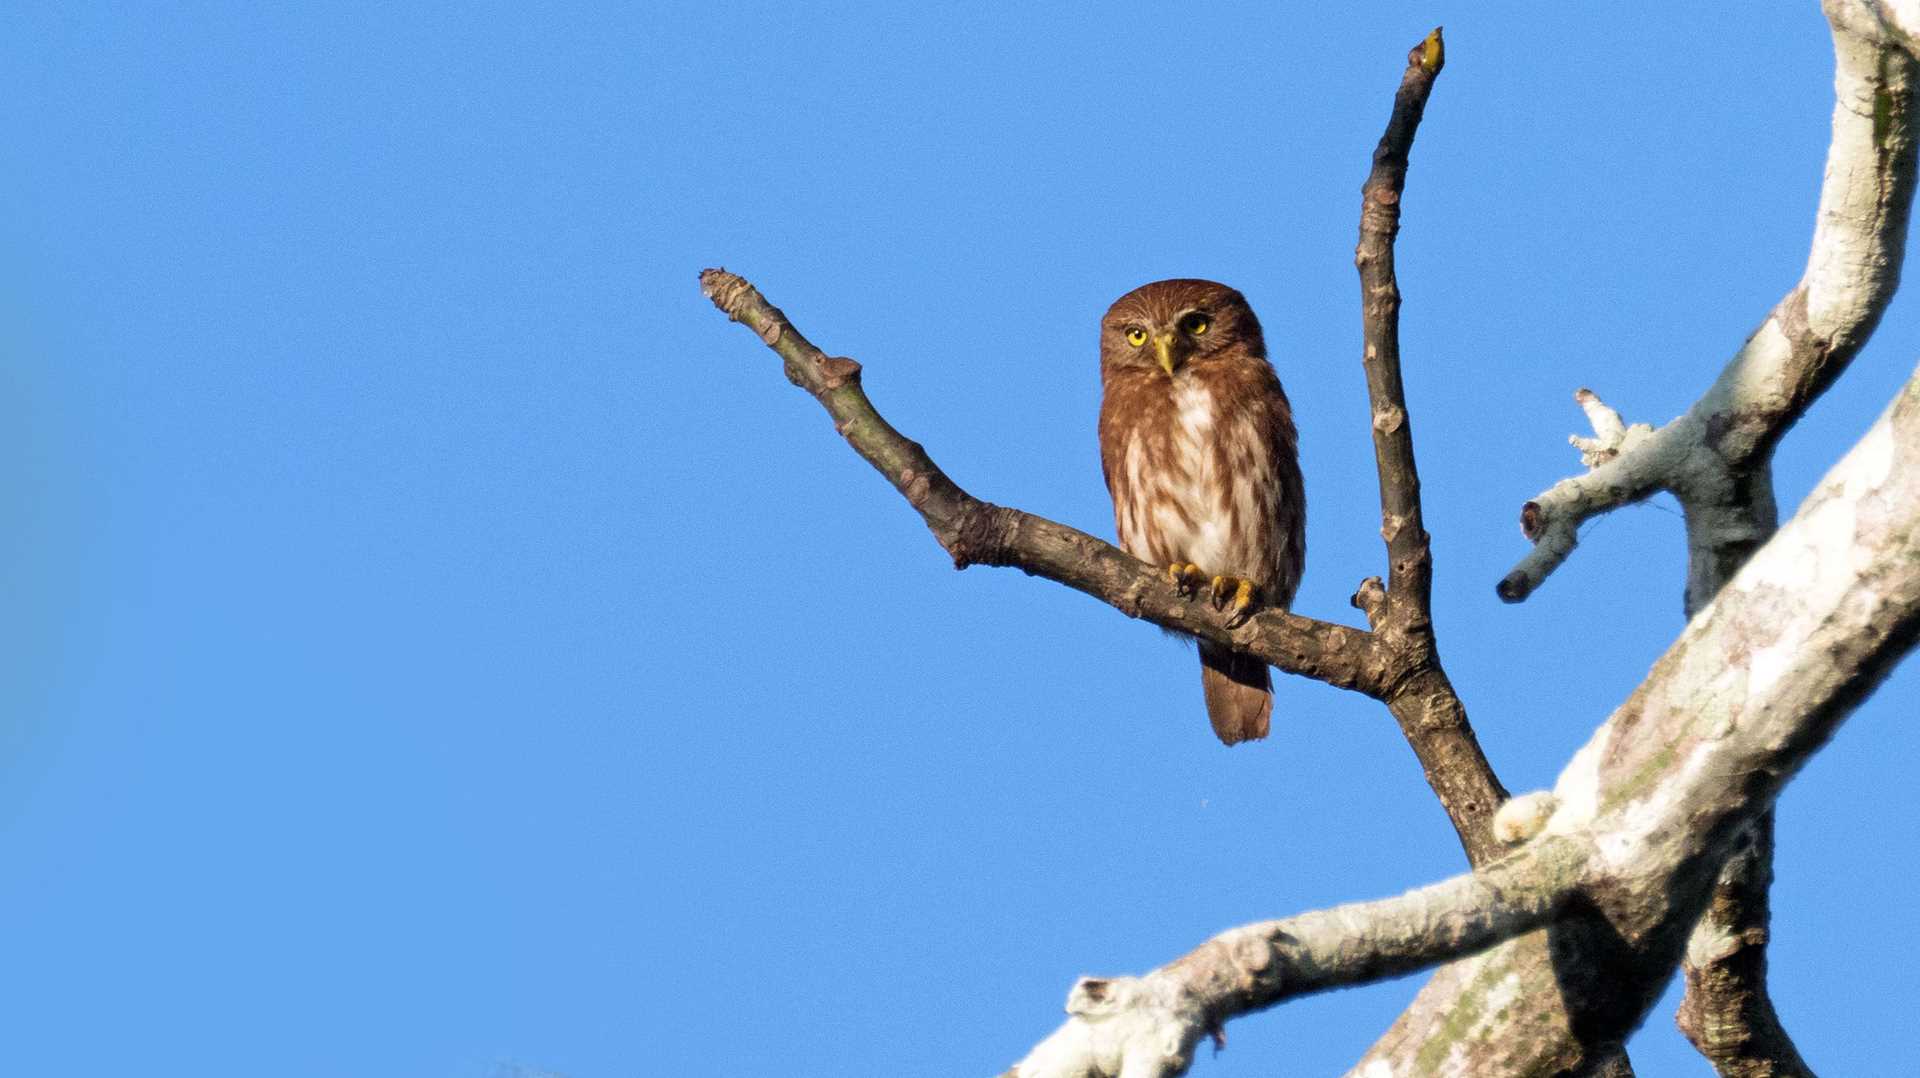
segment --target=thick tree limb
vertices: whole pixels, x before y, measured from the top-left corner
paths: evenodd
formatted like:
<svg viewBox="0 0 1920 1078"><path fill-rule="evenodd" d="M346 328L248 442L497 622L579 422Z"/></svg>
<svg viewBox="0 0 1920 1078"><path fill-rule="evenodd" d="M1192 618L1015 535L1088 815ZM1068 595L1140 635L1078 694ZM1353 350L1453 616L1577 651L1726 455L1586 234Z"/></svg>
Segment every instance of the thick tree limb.
<svg viewBox="0 0 1920 1078"><path fill-rule="evenodd" d="M1830 264L1867 261L1875 288L1827 304L1842 307L1853 351L1865 339L1897 285L1915 178L1916 75L1912 37L1892 31L1885 12L1846 1L1825 5L1835 30L1836 98L1833 138L1808 277L1818 258ZM1680 1029L1725 1078L1786 1078L1812 1075L1775 1011L1766 984L1774 826L1771 810L1756 821L1746 843L1723 866L1707 910L1693 931L1683 964L1686 993L1675 1019ZM1716 506L1699 498L1684 502L1690 556L1685 610L1689 617L1716 594L1746 556L1745 533L1763 541L1774 529L1776 513L1768 465L1772 445L1847 360L1811 370L1804 385L1789 388L1789 409L1759 431L1756 462L1742 482L1730 484L1734 497ZM1872 189L1851 174L1869 160ZM1839 227L1851 212L1866 215L1852 227ZM1858 233L1862 225L1871 231L1866 243ZM1848 295L1830 287L1828 295Z"/></svg>
<svg viewBox="0 0 1920 1078"><path fill-rule="evenodd" d="M1686 992L1676 1018L1678 1027L1725 1078L1811 1078L1812 1073L1781 1023L1767 991L1767 951L1773 848L1773 813L1769 809L1750 829L1747 844L1728 859L1717 881L1706 913L1692 930L1683 964Z"/></svg>
<svg viewBox="0 0 1920 1078"><path fill-rule="evenodd" d="M1806 274L1689 413L1656 433L1643 425L1627 428L1586 389L1578 395L1594 423L1595 440L1574 439L1592 473L1562 482L1522 509L1523 530L1536 546L1497 589L1505 599L1521 600L1572 551L1577 527L1590 516L1663 489L1675 491L1685 511L1690 559L1683 606L1689 616L1706 604L1758 544L1773 533L1776 517L1769 467L1773 445L1864 343L1897 286L1915 175L1912 39L1890 32L1884 8L1838 0L1826 6L1835 31L1836 93L1833 133L1818 222ZM1773 1009L1764 982L1773 823L1769 815L1756 825L1759 838L1729 860L1687 955L1687 994L1677 1021L1696 1046L1727 1076L1810 1074Z"/></svg>
<svg viewBox="0 0 1920 1078"><path fill-rule="evenodd" d="M1548 932L1526 936L1441 971L1354 1071L1355 1075L1469 1074L1484 1075L1590 1074L1633 1030L1669 978L1713 892L1718 868L1792 775L1920 637L1920 473L1920 375L1915 377L1858 445L1831 471L1790 522L1759 550L1657 663L1647 679L1566 767L1554 791L1560 806L1547 825L1548 834L1589 834L1600 852L1585 883ZM1528 1001L1504 1012L1486 1005L1495 998Z"/></svg>
<svg viewBox="0 0 1920 1078"><path fill-rule="evenodd" d="M1552 837L1481 869L1389 899L1351 904L1237 928L1216 936L1182 958L1140 977L1082 978L1070 992L1066 1006L1070 1019L1002 1078L1080 1078L1093 1075L1162 1076L1184 1074L1201 1037L1220 1034L1225 1020L1269 1007L1289 998L1399 975L1483 948L1546 924L1577 886L1593 847L1578 838Z"/></svg>
<svg viewBox="0 0 1920 1078"><path fill-rule="evenodd" d="M1661 490L1673 491L1688 512L1691 548L1729 568L1737 565L1769 534L1774 510L1766 466L1777 440L1844 369L1876 326L1898 284L1915 178L1914 60L1877 31L1872 6L1853 0L1828 0L1828 15L1834 23L1837 64L1833 136L1809 260L1804 275L1724 368L1718 379L1686 413L1657 430L1626 426L1585 389L1579 396L1595 426L1595 439L1574 439L1591 471L1561 481L1522 506L1522 531L1536 545L1497 586L1501 598L1517 603L1531 594L1574 548L1578 527L1588 519ZM1704 606L1706 594L1690 594L1688 607ZM1755 509L1768 517L1765 527L1754 522Z"/></svg>
<svg viewBox="0 0 1920 1078"><path fill-rule="evenodd" d="M1594 426L1595 438L1574 440L1590 473L1563 481L1522 508L1522 529L1536 545L1496 589L1508 601L1522 600L1572 551L1582 521L1662 489L1676 493L1685 513L1689 559L1683 607L1689 617L1706 605L1758 545L1774 532L1777 516L1770 474L1772 447L1865 343L1897 287L1915 179L1915 78L1911 37L1893 31L1886 20L1899 15L1878 5L1834 0L1825 7L1835 30L1836 88L1833 133L1815 233L1805 274L1688 413L1656 432L1643 424L1628 428L1587 389L1576 394ZM1683 1031L1727 1077L1810 1074L1772 1008L1764 982L1773 825L1770 815L1756 824L1757 838L1730 859L1687 954L1687 997L1677 1018Z"/></svg>
<svg viewBox="0 0 1920 1078"><path fill-rule="evenodd" d="M1658 661L1649 677L1594 735L1561 775L1544 829L1513 856L1409 895L1236 929L1142 978L1082 980L1068 1000L1069 1019L1010 1072L1022 1078L1156 1078L1184 1073L1198 1039L1231 1019L1305 992L1368 981L1477 952L1441 972L1383 1041L1350 1073L1357 1078L1438 1074L1491 1076L1595 1073L1618 1064L1618 1048L1660 993L1712 889L1716 868L1802 765L1920 637L1920 376L1918 372L1878 423L1826 478L1798 513Z"/></svg>
<svg viewBox="0 0 1920 1078"><path fill-rule="evenodd" d="M1864 591L1832 603L1833 549L1799 549L1769 571L1822 577L1811 629L1802 618L1776 636L1782 608L1802 605L1789 586L1763 598L1773 612L1728 629L1720 619L1763 600L1724 600L1702 616L1561 778L1552 834L1600 849L1575 891L1557 895L1550 927L1442 972L1370 1055L1361 1073L1591 1073L1618 1062L1617 1049L1673 969L1687 925L1705 904L1713 873L1792 771L1913 641L1918 587L1886 566L1913 565L1915 550L1883 558L1886 543L1912 542L1912 492L1867 469L1849 480L1849 493L1899 500L1904 540L1852 529L1853 552L1877 568L1856 578ZM718 270L702 273L702 286L724 312L754 328L836 420L836 427L918 510L957 563L1009 564L1060 581L1135 615L1254 654L1283 669L1369 694L1392 707L1476 863L1487 860L1490 812L1502 797L1431 645L1431 567L1397 362L1398 292L1390 258L1407 150L1440 59L1438 34L1416 49L1364 195L1360 265L1367 322L1367 363L1391 586L1368 580L1354 596L1373 633L1269 610L1235 633L1206 604L1185 602L1149 567L1079 531L970 497L875 412L859 385L859 365L819 353L744 281ZM1843 68L1833 155L1808 272L1690 412L1659 430L1627 426L1589 394L1581 396L1596 433L1582 448L1591 473L1555 486L1522 513L1536 550L1501 584L1502 597L1521 600L1567 555L1580 520L1660 489L1674 490L1689 513L1689 608L1713 594L1695 582L1724 580L1766 536L1774 520L1767 460L1780 434L1840 371L1872 330L1896 282L1914 173L1910 64L1859 27L1890 36L1913 4L1828 0ZM1108 1038L1120 1056L1075 1048L1088 1074L1178 1074L1197 1035L1262 1004L1245 976L1198 977L1186 959L1139 981L1105 982L1055 1039ZM1454 916L1487 932L1396 948L1363 938L1349 949L1378 961L1429 963L1485 946L1527 926L1476 906ZM1887 456L1911 469L1916 394L1911 383L1892 413ZM1847 35L1873 43L1869 107L1847 97ZM1179 967L1182 985L1222 984L1212 995L1135 990ZM1843 125L1870 150L1836 180ZM1423 752L1422 729L1442 731L1424 745L1471 746L1471 755L1450 759ZM1741 680L1713 683L1688 642ZM1370 975L1363 960L1330 975L1354 984ZM1521 1013L1484 1004L1515 991L1527 1002ZM1703 732L1684 719L1721 716ZM1777 669L1828 660L1831 670ZM1834 533L1833 512L1811 533ZM1127 1026L1154 1008L1166 1014Z"/></svg>

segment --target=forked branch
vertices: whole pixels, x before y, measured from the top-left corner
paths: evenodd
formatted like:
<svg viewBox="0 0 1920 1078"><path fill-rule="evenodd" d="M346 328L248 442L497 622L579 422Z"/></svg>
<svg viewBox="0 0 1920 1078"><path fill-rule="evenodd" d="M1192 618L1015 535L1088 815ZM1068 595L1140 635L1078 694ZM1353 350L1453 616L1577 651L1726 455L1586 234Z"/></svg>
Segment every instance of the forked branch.
<svg viewBox="0 0 1920 1078"><path fill-rule="evenodd" d="M1524 843L1513 856L1405 896L1235 929L1144 977L1082 980L1068 999L1068 1018L1014 1069L1017 1078L1162 1078L1183 1073L1201 1036L1240 1016L1308 991L1360 983L1453 959L1395 1028L1351 1074L1589 1075L1609 1060L1660 993L1712 888L1714 868L1810 756L1920 637L1920 375L1916 375L1865 438L1833 469L1801 510L1728 586L1728 595L1688 626L1642 683L1568 764L1550 798L1514 837Z"/></svg>
<svg viewBox="0 0 1920 1078"><path fill-rule="evenodd" d="M1705 607L1777 525L1769 462L1782 435L1847 366L1871 333L1898 285L1915 182L1916 123L1914 39L1904 28L1920 5L1827 0L1837 62L1832 136L1817 222L1805 274L1687 413L1656 431L1644 424L1628 427L1588 389L1575 394L1594 426L1594 439L1573 438L1590 472L1563 480L1522 507L1521 528L1534 547L1496 587L1504 600L1523 601L1572 551L1583 521L1664 489L1678 497L1685 515L1689 558L1683 608L1689 618ZM1765 984L1773 826L1769 813L1724 867L1710 904L1686 951L1686 997L1677 1018L1683 1032L1726 1078L1783 1078L1811 1074L1777 1017Z"/></svg>
<svg viewBox="0 0 1920 1078"><path fill-rule="evenodd" d="M1501 599L1524 601L1571 554L1584 521L1664 490L1676 495L1688 517L1690 557L1719 562L1707 572L1691 571L1685 606L1689 615L1712 597L1708 581L1724 580L1772 531L1775 513L1767 464L1781 436L1845 369L1875 328L1898 286L1916 175L1916 74L1909 41L1888 37L1880 5L1828 0L1836 54L1836 96L1832 137L1810 256L1803 276L1727 363L1712 386L1682 415L1657 429L1625 425L1586 388L1575 395L1594 426L1595 438L1573 438L1589 471L1561 480L1522 506L1521 531L1535 545L1496 586Z"/></svg>
<svg viewBox="0 0 1920 1078"><path fill-rule="evenodd" d="M1010 565L1088 593L1129 615L1258 656L1277 668L1382 700L1394 714L1470 857L1476 864L1497 853L1486 826L1505 793L1488 765L1438 659L1429 613L1431 564L1399 366L1398 299L1391 254L1409 146L1444 55L1438 30L1415 48L1363 194L1362 240L1356 257L1365 291L1365 356L1392 588L1364 581L1354 599L1374 627L1371 632L1275 610L1261 611L1237 629L1207 603L1188 601L1154 568L1088 534L1035 515L981 501L954 484L921 447L887 424L863 390L859 363L817 349L745 279L717 268L701 272L701 288L721 311L752 329L784 360L787 376L823 405L850 446L879 471L916 509L959 568L972 564Z"/></svg>
<svg viewBox="0 0 1920 1078"><path fill-rule="evenodd" d="M1363 351L1380 496L1383 537L1389 561L1388 587L1369 580L1355 597L1381 641L1407 657L1414 674L1386 701L1475 865L1499 853L1489 829L1493 814L1507 795L1481 750L1462 703L1441 665L1431 614L1432 556L1424 521L1410 416L1401 371L1399 316L1402 299L1395 271L1395 248L1411 148L1428 99L1445 62L1443 35L1438 27L1410 51L1386 128L1373 154L1371 171L1364 183L1355 261L1361 288Z"/></svg>

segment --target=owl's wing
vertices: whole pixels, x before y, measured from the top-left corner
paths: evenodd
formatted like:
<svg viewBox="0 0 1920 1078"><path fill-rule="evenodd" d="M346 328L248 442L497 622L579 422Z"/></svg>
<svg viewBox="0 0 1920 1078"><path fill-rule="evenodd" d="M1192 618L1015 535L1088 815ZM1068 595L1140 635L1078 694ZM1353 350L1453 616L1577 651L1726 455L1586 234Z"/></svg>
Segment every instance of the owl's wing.
<svg viewBox="0 0 1920 1078"><path fill-rule="evenodd" d="M1097 427L1103 476L1111 499L1118 505L1124 496L1126 481L1122 464L1122 456L1127 439L1128 421L1124 405L1125 393L1110 385L1103 395Z"/></svg>
<svg viewBox="0 0 1920 1078"><path fill-rule="evenodd" d="M1304 571L1306 510L1303 476L1299 461L1297 433L1289 400L1275 375L1268 392L1268 443L1274 475L1278 486L1279 519L1275 523L1279 531L1272 546L1273 560L1270 579L1277 594L1272 597L1283 606L1290 605Z"/></svg>

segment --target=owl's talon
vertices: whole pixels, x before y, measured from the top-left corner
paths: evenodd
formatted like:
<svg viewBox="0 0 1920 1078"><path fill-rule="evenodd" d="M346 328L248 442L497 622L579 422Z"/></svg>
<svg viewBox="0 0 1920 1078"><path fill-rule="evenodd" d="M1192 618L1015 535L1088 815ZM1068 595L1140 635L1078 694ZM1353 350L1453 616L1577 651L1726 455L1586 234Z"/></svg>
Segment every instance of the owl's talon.
<svg viewBox="0 0 1920 1078"><path fill-rule="evenodd" d="M1212 577L1210 585L1210 598L1216 610L1228 611L1227 624L1228 628L1237 628L1249 619L1256 595L1256 590L1252 581L1231 576L1221 575Z"/></svg>
<svg viewBox="0 0 1920 1078"><path fill-rule="evenodd" d="M1196 596L1207 579L1207 575L1195 564L1176 562L1169 566L1166 572L1166 578L1183 597L1190 599Z"/></svg>

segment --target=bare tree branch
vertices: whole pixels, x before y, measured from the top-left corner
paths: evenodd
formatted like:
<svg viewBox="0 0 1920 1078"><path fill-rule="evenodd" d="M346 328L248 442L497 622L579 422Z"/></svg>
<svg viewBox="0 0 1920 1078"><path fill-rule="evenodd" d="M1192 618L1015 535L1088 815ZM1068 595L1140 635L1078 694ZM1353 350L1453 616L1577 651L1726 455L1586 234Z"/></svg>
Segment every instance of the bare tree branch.
<svg viewBox="0 0 1920 1078"><path fill-rule="evenodd" d="M1548 932L1533 934L1441 971L1353 1073L1378 1063L1381 1073L1586 1074L1624 1041L1667 982L1711 894L1719 866L1787 780L1920 636L1920 476L1905 471L1920 464L1920 375L1915 375L1869 432L1657 662L1647 679L1566 767L1554 791L1559 804L1547 833L1589 832L1601 854L1581 890ZM1531 1004L1504 1014L1487 1002L1514 993ZM1436 1058L1466 1061L1439 1069Z"/></svg>
<svg viewBox="0 0 1920 1078"><path fill-rule="evenodd" d="M1582 839L1556 836L1477 870L1389 899L1347 905L1229 930L1173 962L1140 977L1082 978L1071 990L1065 1007L1070 1018L1008 1073L1013 1078L1084 1078L1096 1075L1165 1076L1185 1073L1194 1047L1206 1034L1222 1040L1224 1021L1303 995L1392 977L1479 950L1546 924L1574 890L1594 849Z"/></svg>
<svg viewBox="0 0 1920 1078"><path fill-rule="evenodd" d="M1373 409L1372 426L1381 500L1382 530L1390 559L1389 600L1422 619L1411 630L1431 637L1431 624L1424 619L1430 608L1432 571L1429 538L1424 530L1419 481L1401 374L1399 339L1400 294L1395 273L1394 242L1399 229L1400 207L1411 147L1434 83L1445 63L1442 33L1437 28L1409 53L1408 63L1386 128L1374 152L1371 172L1363 185L1360 236L1355 259L1362 286L1364 362Z"/></svg>
<svg viewBox="0 0 1920 1078"><path fill-rule="evenodd" d="M1425 529L1409 412L1404 394L1399 341L1400 292L1395 273L1394 247L1411 147L1434 83L1445 63L1443 37L1437 28L1411 50L1386 128L1373 155L1371 172L1363 185L1359 240L1354 260L1360 276L1363 320L1363 360L1371 407L1371 425L1380 491L1383 536L1389 560L1388 587L1369 580L1354 598L1382 643L1409 658L1413 673L1385 700L1475 865L1501 852L1490 833L1488 822L1507 794L1489 764L1468 721L1466 711L1441 664L1431 617L1432 560L1429 536Z"/></svg>
<svg viewBox="0 0 1920 1078"><path fill-rule="evenodd" d="M1574 439L1591 471L1561 481L1522 506L1522 531L1536 546L1497 586L1501 598L1517 603L1531 594L1575 546L1579 524L1592 517L1662 490L1674 492L1688 513L1691 547L1730 570L1770 534L1774 510L1766 465L1779 438L1847 365L1876 326L1898 284L1914 186L1913 58L1883 37L1860 36L1878 27L1857 0L1828 0L1828 12L1835 25L1837 68L1833 137L1809 261L1803 277L1727 364L1718 379L1686 413L1657 430L1625 426L1587 390L1579 398L1595 423L1595 439ZM1689 595L1689 608L1703 606L1709 593ZM1764 527L1753 520L1756 509L1768 518Z"/></svg>
<svg viewBox="0 0 1920 1078"><path fill-rule="evenodd" d="M1722 865L1795 770L1920 634L1920 525L1913 466L1920 463L1920 390L1911 382L1886 415L1715 604L1698 616L1644 683L1565 770L1551 800L1524 799L1529 810L1553 807L1545 838L1493 866L1493 810L1503 797L1439 663L1430 619L1431 560L1400 377L1392 248L1409 144L1442 59L1438 31L1415 49L1364 192L1359 267L1389 583L1365 580L1353 597L1373 632L1266 610L1235 631L1207 604L1184 601L1157 571L1080 531L970 497L876 413L860 385L858 363L821 354L744 280L714 269L701 274L703 289L727 315L752 327L835 419L836 429L912 503L957 564L1011 564L1087 592L1130 614L1258 656L1280 668L1379 698L1394 711L1475 863L1505 882L1488 896L1468 876L1435 887L1473 900L1443 907L1446 930L1400 900L1365 905L1336 952L1291 933L1326 929L1325 913L1235 931L1145 978L1081 982L1070 1001L1071 1019L1021 1067L1023 1076L1181 1074L1195 1042L1227 1019L1300 992L1406 970L1507 942L1440 972L1355 1073L1628 1073L1618 1049L1670 975ZM1596 433L1576 442L1590 471L1553 487L1521 513L1535 550L1500 585L1503 598L1523 600L1571 550L1581 520L1661 489L1674 491L1688 512L1690 611L1703 605L1773 530L1769 457L1781 434L1858 352L1896 286L1914 174L1911 59L1885 43L1912 44L1913 1L1827 0L1841 67L1833 149L1808 271L1690 412L1658 430L1625 423L1587 390L1578 396ZM1731 1070L1703 1044L1726 1074L1785 1074L1803 1066L1764 1001L1764 951L1735 960L1694 947L1721 978L1698 993L1704 1025L1773 1069ZM1727 871L1759 897L1721 888L1740 940L1764 939L1767 860ZM1539 850L1582 850L1577 884L1541 878Z"/></svg>
<svg viewBox="0 0 1920 1078"><path fill-rule="evenodd" d="M1814 238L1805 274L1689 412L1656 432L1643 424L1627 427L1587 389L1576 394L1594 426L1594 439L1573 438L1591 472L1562 481L1522 507L1522 531L1536 545L1496 589L1508 601L1522 601L1574 549L1577 528L1590 517L1664 489L1677 495L1685 513L1689 559L1683 607L1689 618L1706 604L1777 525L1769 462L1780 437L1845 367L1871 333L1898 285L1916 172L1913 38L1895 25L1916 6L1830 0L1824 5L1834 31L1836 66L1833 132ZM1772 842L1771 814L1756 822L1754 839L1730 858L1686 956L1687 996L1677 1017L1683 1032L1728 1077L1811 1074L1779 1021L1764 984Z"/></svg>
<svg viewBox="0 0 1920 1078"><path fill-rule="evenodd" d="M1595 438L1574 440L1590 473L1564 480L1522 507L1522 530L1536 545L1496 589L1509 601L1523 600L1573 549L1579 524L1596 514L1664 489L1676 493L1685 513L1689 559L1683 606L1689 618L1706 604L1777 524L1769 461L1781 436L1859 351L1897 288L1915 180L1915 82L1910 40L1889 32L1886 11L1875 5L1833 0L1825 6L1834 30L1836 69L1833 132L1817 225L1805 274L1689 412L1656 432L1643 425L1627 427L1587 389L1576 394L1594 426ZM1684 1033L1727 1076L1810 1074L1770 1004L1764 981L1772 843L1771 815L1756 823L1756 838L1730 859L1687 954L1687 995L1677 1019Z"/></svg>
<svg viewBox="0 0 1920 1078"><path fill-rule="evenodd" d="M1771 810L1755 822L1746 842L1723 865L1707 910L1693 931L1682 965L1686 990L1675 1023L1724 1078L1811 1078L1812 1073L1777 1015L1767 985L1774 822ZM1836 108L1823 206L1867 208L1865 197L1849 199L1846 177L1851 160L1866 159L1869 142L1873 145L1877 184L1888 196L1874 198L1868 224L1892 232L1885 256L1897 276L1914 182L1914 94L1912 64L1900 45L1887 43L1884 21L1848 3L1827 8L1835 24ZM1737 536L1749 532L1760 541L1774 532L1776 511L1767 460L1769 448L1744 483L1729 485L1740 496L1718 506L1686 503L1689 552L1685 613L1690 617L1719 591L1747 554ZM1762 439L1774 445L1787 423L1777 421ZM1811 402L1813 390L1802 391L1795 417ZM1898 282L1896 276L1876 299L1883 306Z"/></svg>
<svg viewBox="0 0 1920 1078"><path fill-rule="evenodd" d="M1750 828L1746 845L1729 858L1717 881L1708 908L1690 935L1683 964L1686 992L1676 1017L1678 1027L1724 1078L1811 1078L1812 1073L1781 1023L1767 990L1767 951L1773 847L1773 813L1770 809Z"/></svg>
<svg viewBox="0 0 1920 1078"><path fill-rule="evenodd" d="M975 563L1013 565L1096 596L1128 614L1253 654L1284 670L1364 693L1388 704L1473 864L1502 853L1487 825L1506 795L1473 734L1464 709L1440 663L1430 617L1431 561L1399 365L1398 330L1399 294L1393 271L1393 243L1411 143L1432 84L1445 59L1438 29L1412 50L1394 110L1363 191L1361 239L1355 256L1363 286L1365 356L1392 588L1373 578L1363 582L1352 599L1373 625L1371 633L1268 609L1236 629L1207 603L1184 600L1157 570L1086 534L1034 515L980 501L955 485L918 445L894 430L876 411L861 386L859 364L821 353L744 279L716 268L701 273L702 289L721 311L753 328L784 360L788 377L820 401L850 444L909 500L960 568Z"/></svg>

